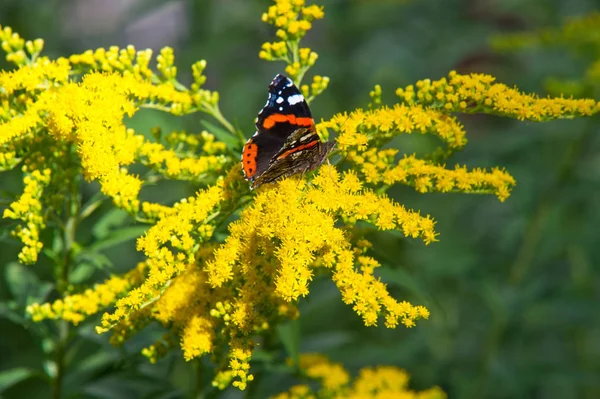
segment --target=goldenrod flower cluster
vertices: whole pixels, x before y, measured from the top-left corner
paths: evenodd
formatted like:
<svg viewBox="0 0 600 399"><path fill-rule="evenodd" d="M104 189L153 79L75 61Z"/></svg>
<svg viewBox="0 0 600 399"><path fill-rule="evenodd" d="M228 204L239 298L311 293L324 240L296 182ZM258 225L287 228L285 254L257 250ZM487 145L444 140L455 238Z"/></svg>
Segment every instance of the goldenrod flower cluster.
<svg viewBox="0 0 600 399"><path fill-rule="evenodd" d="M408 386L410 376L405 370L392 366L367 367L360 370L358 376L352 380L349 374L341 364L332 362L321 354L308 353L300 356L298 367L305 377L318 381L320 388L315 390L313 386L307 384L295 385L289 391L273 396L272 399L343 399L393 398L416 399L445 399L446 395L440 388L435 387L419 392L410 390Z"/></svg>
<svg viewBox="0 0 600 399"><path fill-rule="evenodd" d="M2 28L0 25L0 36L1 48L6 54L7 61L13 63L18 66L21 66L29 64L36 59L43 49L44 43L43 39L37 39L33 41L26 41L16 33L14 33L10 27L6 27Z"/></svg>
<svg viewBox="0 0 600 399"><path fill-rule="evenodd" d="M406 104L419 104L429 106L436 109L442 109L448 112L485 113L515 118L520 120L545 121L562 118L571 118L577 116L590 116L600 111L600 105L592 99L540 98L536 95L526 94L500 83L494 83L495 78L489 75L479 74L461 75L452 70L447 77L434 81L427 79L418 81L415 86L410 85L403 89L397 89L396 93Z"/></svg>
<svg viewBox="0 0 600 399"><path fill-rule="evenodd" d="M27 310L34 321L40 321L44 319L51 318L55 319L59 318L70 322L76 325L91 315L95 314L104 308L114 303L118 297L124 295L125 292L134 286L139 285L144 279L147 267L147 262L140 262L136 268L121 276L113 276L102 284L98 284L92 289L88 289L81 293L68 296L63 299L59 299L52 303L36 304L29 306Z"/></svg>
<svg viewBox="0 0 600 399"><path fill-rule="evenodd" d="M457 119L443 112L417 105L409 106L402 104L397 104L392 107L386 106L372 110L366 111L359 109L355 110L349 114L337 114L331 120L321 123L317 128L330 128L339 133L337 141L339 147L343 152L354 148L365 149L371 143L381 144L400 134L410 134L414 132L422 134L431 134L435 135L445 142L447 146L455 150L462 148L467 143L464 129Z"/></svg>
<svg viewBox="0 0 600 399"><path fill-rule="evenodd" d="M455 116L449 115L456 112L471 113L478 112L516 118L520 120L545 121L553 119L592 115L600 111L600 104L591 99L539 98L535 95L525 94L499 83L494 83L495 78L481 74L460 75L453 71L447 77L436 81L423 80L396 91L402 102L390 107L381 104L382 89L377 85L370 94L371 99L370 110L358 109L350 113L339 114L317 126L320 131L331 129L338 133L337 142L344 159L357 168L365 182L384 190L392 184L399 183L411 186L421 193L433 191L447 192L486 193L494 194L503 202L508 196L516 181L505 171L498 168L487 170L477 168L470 170L457 164L453 169L448 169L442 161L467 143L464 129ZM395 136L414 132L435 135L445 144L430 155L430 159L419 159L414 155L405 154L399 158L400 151L394 148L380 149Z"/></svg>
<svg viewBox="0 0 600 399"><path fill-rule="evenodd" d="M250 206L242 212L240 220L229 225L229 237L220 246L210 245L214 222L243 190L231 190L241 184L237 169L216 185L175 205L172 212L162 211L162 216L146 235L138 240L138 248L147 255L145 280L134 286L123 286L121 292L112 297L115 310L103 316L100 332L113 330L113 342L120 342L143 326L142 321L152 318L171 328L172 334L178 336L186 360L201 356L225 345L230 347L228 369L221 370L214 382L216 386L226 386L233 380L234 385L242 389L253 378L249 371L249 361L255 344L253 336L267 330L282 320L298 317L297 300L309 293L309 284L318 269L329 270L346 303L351 305L367 326L376 324L381 316L387 327L394 328L400 323L408 327L414 326L416 320L430 316L426 308L392 298L383 283L374 276L374 269L380 265L376 260L364 254L365 243L353 247L349 242L346 231L337 226L341 221L351 226L361 220L384 230L397 229L409 237L421 238L427 243L435 241L434 222L383 197L363 189L355 174L348 172L341 176L333 166L323 167L311 186L293 179L282 181L278 186L261 189ZM68 297L57 304L37 306L31 309L37 319L62 317L72 321L80 321L81 308L99 310L108 304L99 301L104 296L89 293L74 300ZM161 342L144 351L154 361L161 352Z"/></svg>
<svg viewBox="0 0 600 399"><path fill-rule="evenodd" d="M4 211L3 217L23 221L23 225L19 225L12 233L20 239L24 246L18 256L21 263L36 263L39 253L43 247L40 237L41 230L45 228L46 221L44 215L44 210L42 204L44 190L50 182L51 178L51 170L47 168L42 171L38 170L33 170L30 174L26 174L23 180L24 188L23 194Z"/></svg>
<svg viewBox="0 0 600 399"><path fill-rule="evenodd" d="M215 142L215 137L207 131L191 140L187 135L168 135L164 142L152 142L124 126L124 118L132 116L140 107L154 108L177 115L198 111L207 112L219 120L222 116L218 108L218 93L201 89L204 63L200 62L194 66L195 84L190 91L177 82L172 49L164 48L157 58L160 78L150 70L151 50L135 51L134 47L101 49L53 61L40 56L42 41L26 42L8 28L1 31L2 47L8 54L7 59L20 65L17 70L0 72L0 142L2 170L9 170L23 163L25 193L4 213L4 217L23 220L23 225L16 228L15 233L25 245L19 259L25 263L34 263L42 246L38 236L47 216L60 213L60 206L54 208L42 198L44 190L54 193L55 202L74 193L68 188L77 185L77 174L99 182L103 193L113 199L115 205L133 214L140 211L138 196L144 180L127 172L128 166L138 162L151 168L158 174L169 178L211 183L232 161L224 144ZM81 80L72 78L78 74L83 74Z"/></svg>
<svg viewBox="0 0 600 399"><path fill-rule="evenodd" d="M314 65L319 56L308 48L299 48L299 42L312 27L312 21L324 17L323 7L316 5L305 6L305 0L276 0L274 5L270 6L267 12L262 15L262 21L277 27L276 36L281 40L273 43L268 42L263 44L259 57L268 61L281 60L287 63L285 71L296 84L300 85L303 77L307 70ZM305 96L310 99L325 90L329 82L328 78L315 77L311 86L310 95L308 85L301 88Z"/></svg>
<svg viewBox="0 0 600 399"><path fill-rule="evenodd" d="M303 38L307 31L312 28L312 21L324 18L323 6L314 5L305 6L305 0L276 0L274 5L270 6L267 12L262 15L262 20L279 28L275 35L283 40L294 41L298 41Z"/></svg>
<svg viewBox="0 0 600 399"><path fill-rule="evenodd" d="M493 193L502 201L508 197L511 188L515 183L514 179L506 172L497 168L487 171L479 168L469 171L465 167L457 166L453 169L448 169L442 164L438 164L430 160L419 159L414 155L406 155L397 161L398 149L392 148L380 150L381 146L397 135L416 132L422 134L433 134L446 143L447 149L439 152L446 153L458 150L466 145L465 131L457 119L441 111L419 105L398 104L390 108L385 106L366 111L356 110L349 114L340 114L319 125L319 129L331 128L338 133L337 141L338 147L348 160L357 168L365 182L374 185L389 185L400 183L414 187L419 192L424 193L432 191L448 192L455 191L474 193ZM378 96L374 90L373 97Z"/></svg>
<svg viewBox="0 0 600 399"><path fill-rule="evenodd" d="M173 132L166 140L174 145L179 144L180 148L177 153L160 143L144 141L139 137L137 157L140 163L150 167L163 176L184 180L204 181L207 177L216 172L222 172L223 168L230 162L230 158L223 154L227 147L222 143L215 143L214 135L204 132L201 136L203 140L202 147L202 152L208 155L196 156L195 151L201 144L197 136ZM185 157L181 157L181 153L185 153Z"/></svg>

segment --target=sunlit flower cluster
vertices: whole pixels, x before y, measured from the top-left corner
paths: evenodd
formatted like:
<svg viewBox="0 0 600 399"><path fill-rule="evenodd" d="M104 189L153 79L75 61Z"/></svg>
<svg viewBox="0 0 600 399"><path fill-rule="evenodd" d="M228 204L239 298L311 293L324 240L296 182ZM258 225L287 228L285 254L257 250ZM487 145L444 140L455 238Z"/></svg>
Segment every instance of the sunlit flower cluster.
<svg viewBox="0 0 600 399"><path fill-rule="evenodd" d="M462 75L452 71L447 77L434 81L427 79L418 81L415 86L410 85L403 89L397 89L396 94L407 104L420 104L451 112L486 113L516 118L520 120L543 121L562 118L571 118L575 116L590 116L600 111L600 105L595 100L589 99L554 98L550 97L540 98L536 95L526 94L500 83L494 83L495 78L489 75L481 74Z"/></svg>
<svg viewBox="0 0 600 399"><path fill-rule="evenodd" d="M19 66L22 66L30 63L37 58L43 49L44 43L43 39L37 39L33 41L26 41L17 33L12 31L10 27L3 27L0 24L0 41L2 50L6 53L6 60Z"/></svg>
<svg viewBox="0 0 600 399"><path fill-rule="evenodd" d="M592 115L600 111L600 104L591 99L539 98L494 82L495 78L482 74L460 75L453 71L445 78L435 81L423 80L396 91L402 102L390 107L381 104L382 88L377 85L370 94L371 99L370 110L355 110L348 114L339 114L317 126L320 131L331 129L338 133L336 140L344 159L355 166L366 183L376 185L382 189L396 183L412 186L419 192L424 193L432 191L449 192L484 193L495 194L502 202L508 197L515 181L510 174L500 168L493 168L489 171L478 168L469 171L466 167L457 165L452 169L448 169L443 161L466 144L465 130L455 116L449 115L456 112L471 113L478 112L516 118L522 120L544 121L553 119ZM395 136L414 132L435 135L445 143L445 147L439 147L424 160L408 154L398 158L400 150L393 148L380 149Z"/></svg>
<svg viewBox="0 0 600 399"><path fill-rule="evenodd" d="M135 104L141 107L161 110L177 115L183 115L199 111L209 114L219 121L232 135L236 133L233 127L222 115L219 106L219 92L202 89L206 79L204 72L207 64L205 60L201 60L193 64L191 68L194 80L189 90L177 80L177 68L174 64L174 53L172 48L168 47L162 48L156 58L158 74L149 69L153 53L151 49L137 51L134 46L129 45L124 50L114 45L108 49L99 48L94 51L88 50L81 54L69 56L69 61L74 71L81 73L87 73L91 71L118 73L124 77L131 78L140 83L146 83L146 90L139 91L136 95L140 101Z"/></svg>
<svg viewBox="0 0 600 399"><path fill-rule="evenodd" d="M270 61L282 60L287 64L285 71L296 84L300 85L303 77L307 70L314 65L319 56L308 48L299 48L299 42L312 27L312 21L324 18L323 7L316 5L305 6L305 0L276 0L274 5L270 6L267 12L262 15L262 21L277 27L276 35L281 41L264 43L259 54L260 58ZM310 96L308 93L309 85L301 89L307 97L313 97L319 94L327 87L329 79L318 77L312 82Z"/></svg>
<svg viewBox="0 0 600 399"><path fill-rule="evenodd" d="M334 167L322 167L311 187L305 187L302 181L287 180L280 183L276 191L268 187L256 196L253 205L245 209L240 220L229 225L230 235L222 246L216 250L214 260L207 263L206 268L211 286L218 288L230 281L249 273L257 258L257 251L262 254L261 258L271 262L274 295L288 302L295 301L309 293L308 285L315 273L314 267L323 267L331 270L333 279L340 290L345 303L353 305L353 309L362 317L366 325L376 325L379 316L384 316L386 326L393 328L400 322L410 328L416 319L429 317L427 310L419 306L415 307L405 302L397 302L389 295L384 284L374 277L371 265L363 269L355 257L344 231L335 226L339 217L351 224L361 221L368 222L383 230L396 229L401 231L408 237L421 238L427 243L435 241L434 222L428 217L424 217L371 192L361 190L361 184L353 172L340 176ZM274 247L272 241L281 243Z"/></svg>
<svg viewBox="0 0 600 399"><path fill-rule="evenodd" d="M214 136L206 132L192 140L186 135L166 135L166 144L151 141L124 126L124 118L132 115L141 107L155 108L178 115L195 111L218 111L216 92L202 91L198 86L196 92L175 88L172 51L163 50L159 56L160 69L165 77L161 83L152 83L152 75L147 69L150 52L137 52L137 63L133 63L135 52L131 46L125 50L111 49L72 57L77 70L84 64L88 70L79 83L68 79L73 65L65 59L51 61L43 57L32 58L15 71L0 71L1 98L0 129L0 145L2 149L2 166L5 171L22 163L28 165L41 157L43 165L61 165L73 155L78 157L65 165L65 173L54 173L53 179L44 181L44 186L53 186L50 191L65 195L72 194L63 188L66 180L75 183L77 174L81 173L87 180L99 181L103 193L113 199L115 205L133 214L140 210L138 196L145 180L129 173L127 167L135 162L146 165L160 175L173 179L192 180L207 183L214 182L217 176L231 161L231 157L225 155L226 145L215 142ZM14 233L26 244L20 259L26 263L34 263L43 245L38 239L40 231L45 225L40 218L50 210L41 208L42 201L24 211L23 206L34 191L41 197L41 187L32 188L31 181L40 182L33 175L26 182L26 192L21 200L12 205L22 213L5 212L5 217L24 220L24 226L18 226ZM11 37L11 42L3 46L17 51L23 39L17 40ZM33 142L40 148L40 152L31 151ZM96 73L97 68L107 73ZM7 27L2 32L11 31Z"/></svg>
<svg viewBox="0 0 600 399"><path fill-rule="evenodd" d="M452 169L448 169L443 165L439 165L427 160L419 159L415 155L405 156L396 163L395 159L398 149L379 150L375 147L363 152L352 151L348 153L348 160L356 164L360 169L367 183L391 185L396 183L400 183L414 187L417 192L424 193L435 191L442 192L489 193L494 194L503 202L510 194L510 190L516 183L513 177L504 170L494 168L490 171L480 168L475 168L471 170L467 170L466 166L456 166Z"/></svg>
<svg viewBox="0 0 600 399"><path fill-rule="evenodd" d="M46 222L42 205L42 201L45 187L50 183L51 169L44 169L43 171L35 170L25 176L23 180L24 186L23 194L14 202L10 204L10 207L4 210L3 217L23 221L23 225L19 225L12 233L20 239L24 246L18 256L21 263L35 263L44 244L40 240L40 232L44 228Z"/></svg>
<svg viewBox="0 0 600 399"><path fill-rule="evenodd" d="M318 124L317 129L330 128L339 133L336 140L341 151L348 151L356 148L365 150L367 146L375 144L380 145L398 135L415 133L435 135L445 142L447 146L455 150L462 148L467 143L464 129L457 119L440 111L417 105L409 106L402 104L397 104L392 107L386 106L372 110L366 111L359 109L355 110L348 114L337 114L329 121Z"/></svg>
<svg viewBox="0 0 600 399"><path fill-rule="evenodd" d="M367 326L375 325L381 316L387 328L395 328L399 323L411 328L418 319L430 317L427 308L394 299L373 272L379 263L364 253L365 243L353 248L348 239L348 232L337 226L342 221L351 226L362 220L384 230L397 229L409 237L421 238L427 243L435 241L434 222L383 197L361 189L361 184L352 172L342 176L332 166L322 168L311 186L294 179L282 181L278 186L261 189L250 206L243 211L239 220L229 225L230 234L222 245L204 244L210 241L214 223L226 212L227 202L244 191L228 189L243 184L237 170L215 186L175 205L172 211L156 210L163 215L144 237L138 239L138 248L147 255L145 280L113 296L114 311L103 316L100 332L113 330L113 342L121 342L144 325L150 316L169 328L179 338L185 359L190 359L213 352L224 345L229 347L228 369L222 369L215 379L215 386L225 386L232 382L242 390L253 377L249 370L249 361L255 344L253 336L267 330L281 320L298 317L297 300L309 293L309 284L318 270L329 270L346 303L351 305ZM87 294L76 297L84 311L71 307L69 313L56 311L75 301L69 297L58 303L31 308L37 318L59 317L78 322L78 315L88 313L87 309L101 310L98 295ZM162 352L161 341L146 349L145 353L154 361ZM311 218L301 217L309 213Z"/></svg>
<svg viewBox="0 0 600 399"><path fill-rule="evenodd" d="M139 138L137 157L141 163L152 168L162 175L172 178L201 181L207 178L211 174L222 172L224 167L230 162L230 158L222 154L216 154L214 153L224 152L225 148L221 143L214 143L214 135L204 134L207 140L203 146L203 152L211 155L195 156L193 151L187 151L187 156L183 158L177 153L166 147L160 143L147 141L140 137ZM185 136L178 135L179 143L187 143L193 141L191 148L196 148L199 144L197 139L193 140L189 139Z"/></svg>
<svg viewBox="0 0 600 399"><path fill-rule="evenodd" d="M429 160L420 159L413 155L406 155L401 159L397 159L399 150L394 148L380 149L383 145L396 135L417 132L421 134L433 134L446 143L447 149L438 149L439 157L462 148L466 143L464 127L454 118L441 111L417 105L398 104L391 108L383 106L369 111L356 110L348 115L342 114L336 115L329 121L321 123L317 128L322 129L330 128L339 133L337 139L338 147L344 154L347 161L353 163L366 183L377 185L382 183L388 186L397 183L408 185L423 193L434 191L446 192L457 191L471 193L494 193L502 201L507 198L516 181L506 172L495 167L490 172L477 168L469 172L465 167L457 166L453 169L447 169L444 164L439 164ZM375 91L373 97L377 97Z"/></svg>
<svg viewBox="0 0 600 399"><path fill-rule="evenodd" d="M146 262L140 262L137 267L121 276L113 276L101 284L98 284L92 288L88 289L81 293L68 296L63 299L59 299L52 303L36 304L29 306L27 310L34 321L40 321L44 319L63 319L76 325L88 317L97 313L101 310L115 302L117 298L126 294L129 289L140 284L144 280L145 272L147 268Z"/></svg>
<svg viewBox="0 0 600 399"><path fill-rule="evenodd" d="M274 5L270 6L267 12L262 15L262 20L278 28L276 35L283 40L292 41L299 41L312 27L312 21L324 18L323 6L314 5L306 6L304 0L276 0Z"/></svg>
<svg viewBox="0 0 600 399"><path fill-rule="evenodd" d="M408 386L410 377L407 372L397 367L391 366L366 367L360 370L358 376L352 380L349 374L341 364L332 362L324 356L319 354L301 354L298 367L305 377L319 382L320 388L316 390L310 385L304 384L292 386L289 391L273 396L272 399L338 399L347 398L352 399L387 398L422 399L445 399L446 395L440 388L435 387L419 392L410 390Z"/></svg>

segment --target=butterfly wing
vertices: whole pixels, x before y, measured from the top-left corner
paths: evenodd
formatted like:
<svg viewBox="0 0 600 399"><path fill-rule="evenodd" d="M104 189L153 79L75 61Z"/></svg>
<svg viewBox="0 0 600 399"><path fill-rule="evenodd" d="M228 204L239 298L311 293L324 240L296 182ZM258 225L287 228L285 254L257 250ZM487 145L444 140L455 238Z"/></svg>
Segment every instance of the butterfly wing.
<svg viewBox="0 0 600 399"><path fill-rule="evenodd" d="M318 137L315 132L305 128L301 128L294 132L280 151L270 162L268 170L252 181L251 187L254 188L266 183L271 183L288 176L313 170L322 164L334 147L335 142L322 142Z"/></svg>
<svg viewBox="0 0 600 399"><path fill-rule="evenodd" d="M290 79L278 73L269 86L269 95L265 105L258 115L256 123L257 131L245 144L242 154L242 165L246 180L252 181L267 171L272 161L280 152L292 134L300 128L314 128L314 121L307 103L299 90Z"/></svg>

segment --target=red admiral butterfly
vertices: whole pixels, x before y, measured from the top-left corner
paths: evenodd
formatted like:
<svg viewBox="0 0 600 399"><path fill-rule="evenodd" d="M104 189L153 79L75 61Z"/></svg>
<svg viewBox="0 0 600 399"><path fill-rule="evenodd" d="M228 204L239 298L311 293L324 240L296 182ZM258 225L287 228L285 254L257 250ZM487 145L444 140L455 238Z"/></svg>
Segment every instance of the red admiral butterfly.
<svg viewBox="0 0 600 399"><path fill-rule="evenodd" d="M245 179L250 181L252 190L266 183L271 183L288 176L313 170L323 163L334 146L335 142L322 142L316 132L314 121L307 103L299 90L290 79L278 73L269 86L269 96L265 105L258 115L256 124L257 130L244 146L241 158Z"/></svg>

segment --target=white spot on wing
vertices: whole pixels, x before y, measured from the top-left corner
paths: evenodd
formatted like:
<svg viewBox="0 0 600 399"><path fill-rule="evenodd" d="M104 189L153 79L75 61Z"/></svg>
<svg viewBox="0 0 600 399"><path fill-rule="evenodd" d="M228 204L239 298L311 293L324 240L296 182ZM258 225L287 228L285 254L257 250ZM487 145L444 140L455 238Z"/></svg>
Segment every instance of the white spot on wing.
<svg viewBox="0 0 600 399"><path fill-rule="evenodd" d="M279 111L283 111L283 107L279 107Z"/></svg>
<svg viewBox="0 0 600 399"><path fill-rule="evenodd" d="M291 96L287 98L287 100L290 105L294 105L303 101L304 101L304 97L300 94L296 94Z"/></svg>
<svg viewBox="0 0 600 399"><path fill-rule="evenodd" d="M277 105L278 104L281 104L284 100L282 97L278 97L276 100Z"/></svg>

